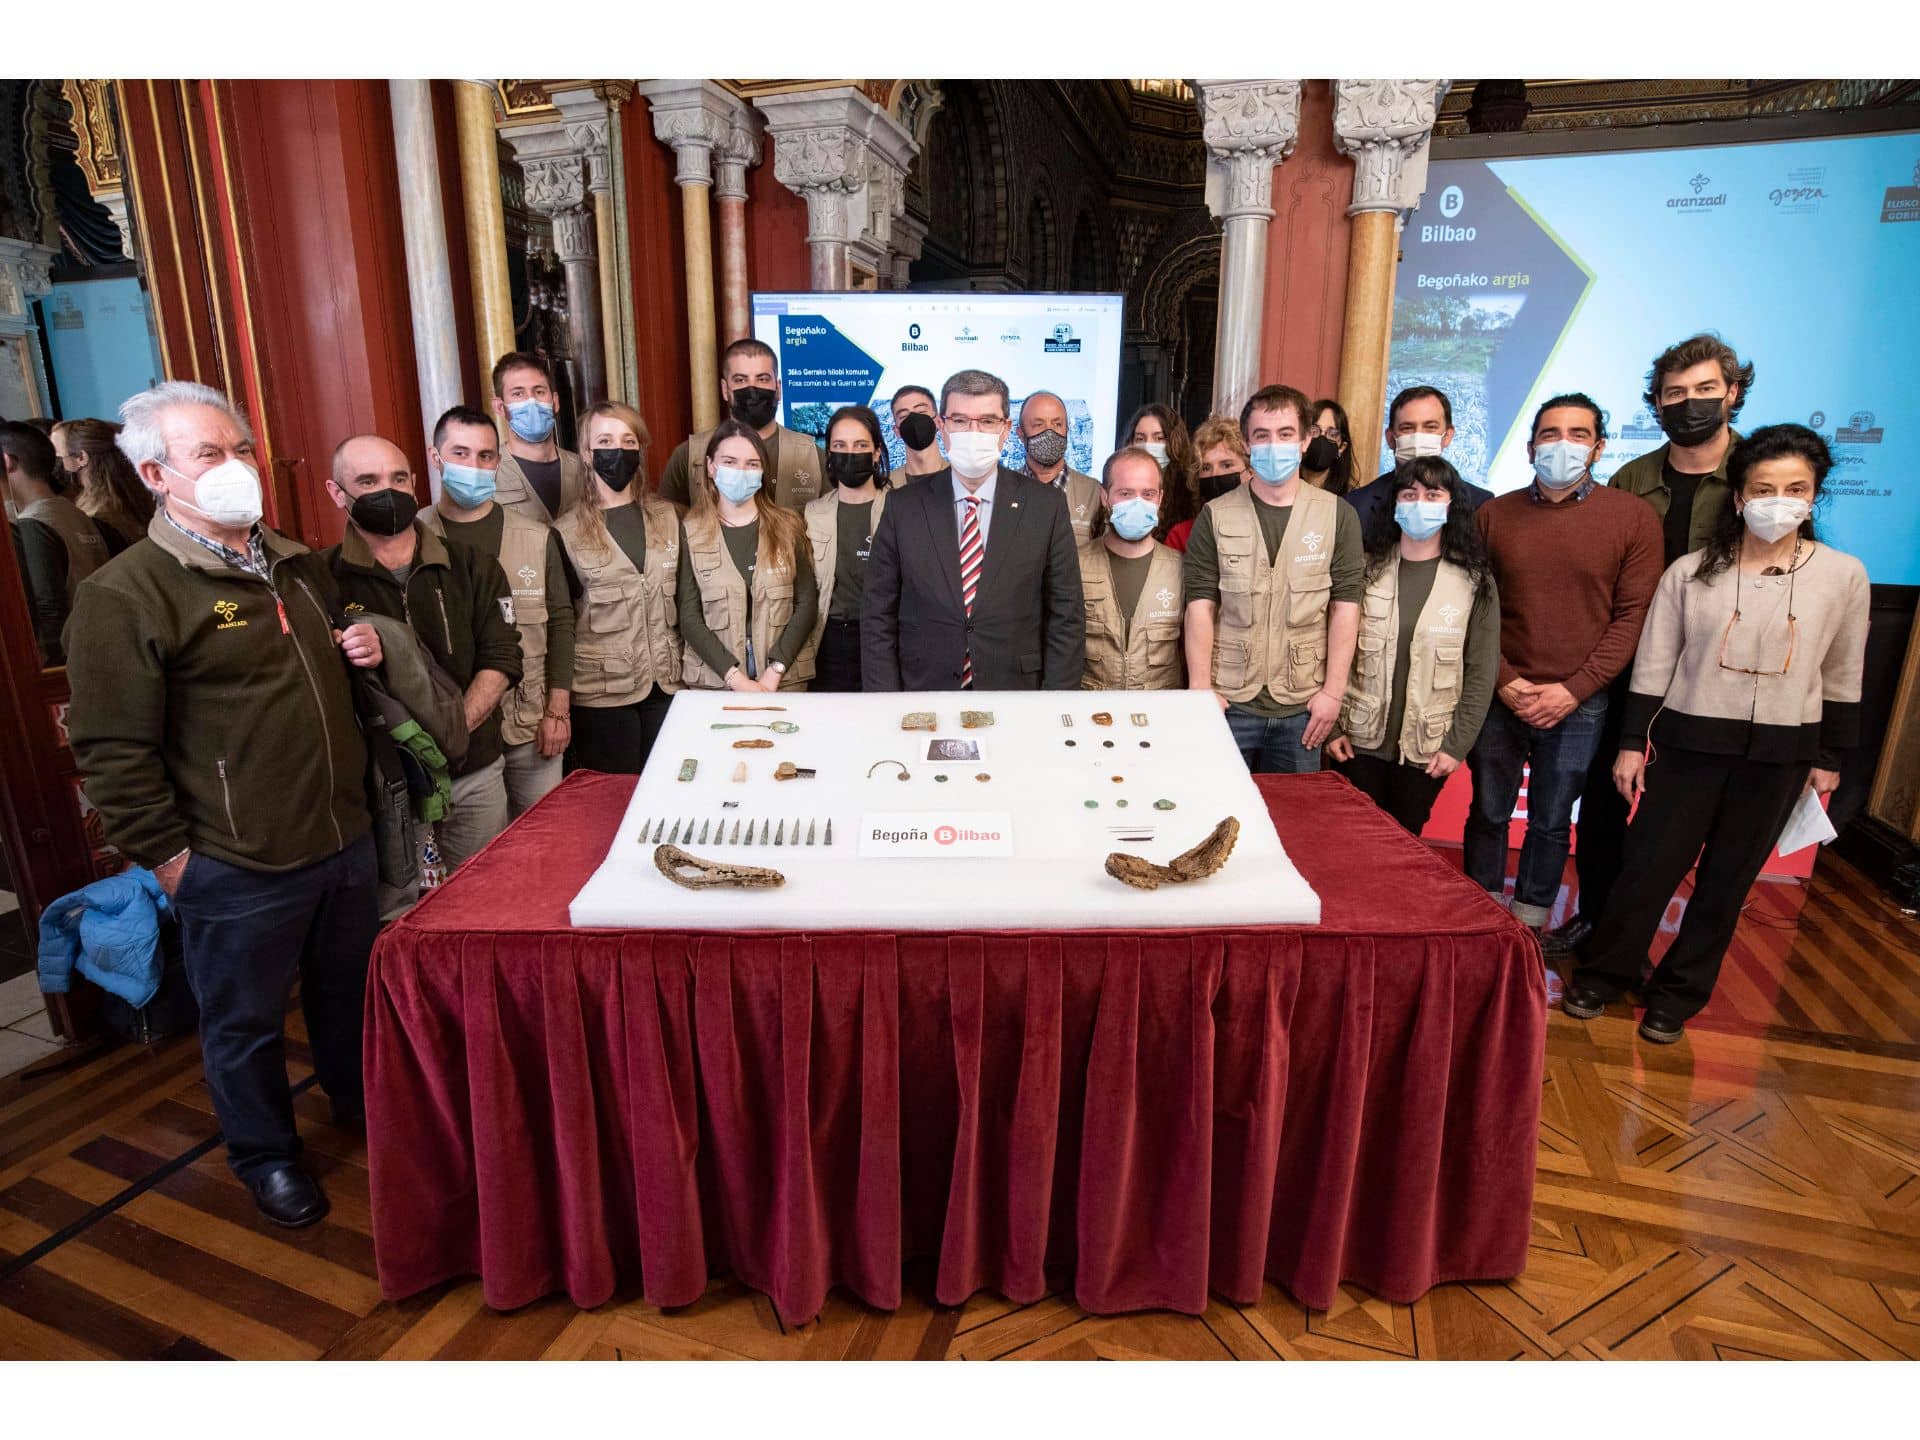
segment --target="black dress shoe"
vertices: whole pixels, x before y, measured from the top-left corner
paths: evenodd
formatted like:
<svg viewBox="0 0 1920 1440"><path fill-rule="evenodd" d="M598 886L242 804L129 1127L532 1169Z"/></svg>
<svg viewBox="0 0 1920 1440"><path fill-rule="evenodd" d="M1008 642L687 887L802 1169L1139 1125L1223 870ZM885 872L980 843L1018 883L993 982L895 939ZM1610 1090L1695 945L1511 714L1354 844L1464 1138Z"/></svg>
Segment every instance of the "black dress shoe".
<svg viewBox="0 0 1920 1440"><path fill-rule="evenodd" d="M1562 1006L1565 1013L1574 1018L1584 1021L1599 1017L1613 997L1605 990L1591 981L1576 981L1568 987L1563 997Z"/></svg>
<svg viewBox="0 0 1920 1440"><path fill-rule="evenodd" d="M1541 941L1544 951L1555 954L1571 953L1592 934L1593 925L1578 915L1554 930L1541 932Z"/></svg>
<svg viewBox="0 0 1920 1440"><path fill-rule="evenodd" d="M330 1204L317 1183L296 1165L290 1164L248 1180L249 1188L261 1213L272 1223L287 1228L301 1228L317 1222L329 1212Z"/></svg>
<svg viewBox="0 0 1920 1440"><path fill-rule="evenodd" d="M1684 1022L1649 1010L1643 1017L1637 1032L1642 1039L1655 1044L1671 1044L1677 1042L1684 1034Z"/></svg>

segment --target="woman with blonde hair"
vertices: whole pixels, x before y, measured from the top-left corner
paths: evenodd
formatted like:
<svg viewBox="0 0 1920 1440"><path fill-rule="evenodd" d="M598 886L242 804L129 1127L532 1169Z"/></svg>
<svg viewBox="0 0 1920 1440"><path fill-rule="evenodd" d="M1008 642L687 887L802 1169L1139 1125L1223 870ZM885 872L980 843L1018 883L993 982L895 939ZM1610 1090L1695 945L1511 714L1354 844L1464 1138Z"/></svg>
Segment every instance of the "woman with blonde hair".
<svg viewBox="0 0 1920 1440"><path fill-rule="evenodd" d="M115 555L144 536L154 513L154 498L117 446L118 424L88 417L55 424L50 435L69 483L81 487L74 499L79 509L94 520L111 554Z"/></svg>
<svg viewBox="0 0 1920 1440"><path fill-rule="evenodd" d="M1192 463L1188 470L1184 488L1188 497L1188 517L1168 530L1165 543L1172 549L1184 552L1195 520L1205 504L1243 484L1250 469L1250 457L1237 420L1213 414L1193 434L1191 447Z"/></svg>
<svg viewBox="0 0 1920 1440"><path fill-rule="evenodd" d="M805 688L804 679L786 677L814 629L818 611L818 591L801 514L780 507L767 483L773 471L764 441L752 427L730 418L712 430L702 467L691 486L692 503L682 523L678 578L678 606L684 650L683 682L687 688L758 692Z"/></svg>
<svg viewBox="0 0 1920 1440"><path fill-rule="evenodd" d="M682 650L676 615L680 521L678 508L647 490L645 455L650 436L641 415L626 405L604 400L586 409L576 424L580 458L593 483L552 524L578 582L573 685L570 704L572 734L564 767L636 774L643 770L681 676Z"/></svg>

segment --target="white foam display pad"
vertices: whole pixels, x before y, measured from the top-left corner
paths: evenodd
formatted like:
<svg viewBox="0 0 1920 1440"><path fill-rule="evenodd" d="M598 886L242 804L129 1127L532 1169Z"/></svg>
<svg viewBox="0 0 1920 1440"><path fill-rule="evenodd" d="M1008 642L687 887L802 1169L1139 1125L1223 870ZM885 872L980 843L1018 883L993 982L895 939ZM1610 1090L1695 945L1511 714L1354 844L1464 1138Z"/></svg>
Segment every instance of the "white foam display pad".
<svg viewBox="0 0 1920 1440"><path fill-rule="evenodd" d="M1216 702L1206 692L1053 692L743 695L692 691L677 695L607 857L570 905L578 927L823 930L1128 929L1319 923L1321 902L1286 855ZM1139 891L1105 874L1104 857L1120 849L1163 863L1195 845L1229 814L1241 822L1238 843L1223 870L1202 881ZM704 859L778 869L787 879L779 888L689 890L666 879L655 866L653 836L671 837L678 822L680 847ZM929 760L938 742L975 742L980 760ZM902 731L901 718L916 710L935 714L936 731ZM794 734L710 726L776 721L798 725ZM993 712L990 728L962 729L962 709ZM816 771L814 778L774 780L780 761ZM734 749L735 739L771 738L771 749ZM762 713L722 708L761 704L786 708ZM677 778L689 758L698 764L691 782ZM1111 726L1095 725L1095 712L1111 713ZM749 779L730 778L744 760ZM777 830L785 843L760 843Z"/></svg>

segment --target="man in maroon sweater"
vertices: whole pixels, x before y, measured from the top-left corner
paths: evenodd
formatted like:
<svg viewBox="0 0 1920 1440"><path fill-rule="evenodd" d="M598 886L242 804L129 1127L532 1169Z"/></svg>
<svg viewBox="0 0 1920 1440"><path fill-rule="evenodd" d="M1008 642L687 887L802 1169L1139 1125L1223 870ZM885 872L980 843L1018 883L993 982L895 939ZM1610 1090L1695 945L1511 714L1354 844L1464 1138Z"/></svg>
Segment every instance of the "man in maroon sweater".
<svg viewBox="0 0 1920 1440"><path fill-rule="evenodd" d="M1513 913L1538 932L1548 919L1568 856L1572 808L1582 788L1606 715L1608 684L1632 662L1647 608L1663 570L1662 532L1653 510L1638 497L1597 485L1589 471L1605 445L1604 415L1584 393L1547 399L1535 416L1529 448L1535 483L1482 505L1475 518L1486 542L1499 591L1502 623L1499 689L1469 760L1475 788L1464 839L1465 873L1496 897L1503 892L1508 826L1528 767L1528 824L1515 881Z"/></svg>

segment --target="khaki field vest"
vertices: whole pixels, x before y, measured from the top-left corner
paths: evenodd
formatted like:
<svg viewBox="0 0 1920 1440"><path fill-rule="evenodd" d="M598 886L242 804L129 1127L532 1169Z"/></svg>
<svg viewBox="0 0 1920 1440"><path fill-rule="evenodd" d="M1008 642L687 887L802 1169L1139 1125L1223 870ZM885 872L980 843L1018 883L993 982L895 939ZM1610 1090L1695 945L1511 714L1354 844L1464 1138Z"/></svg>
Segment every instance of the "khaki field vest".
<svg viewBox="0 0 1920 1440"><path fill-rule="evenodd" d="M1064 471L1065 485L1063 493L1068 505L1070 523L1077 546L1089 539L1092 520L1100 509L1099 482L1091 477L1068 468Z"/></svg>
<svg viewBox="0 0 1920 1440"><path fill-rule="evenodd" d="M716 518L704 523L690 522L687 527L687 549L700 595L705 623L730 653L745 665L747 631L745 623L748 595L746 582L734 565ZM764 673L772 643L779 637L794 612L796 575L791 558L779 556L770 564L756 564L752 590L752 644L755 670ZM704 662L693 645L684 647L683 682L688 689L726 689L724 678ZM779 688L785 690L804 689L804 682L790 666Z"/></svg>
<svg viewBox="0 0 1920 1440"><path fill-rule="evenodd" d="M781 507L799 511L822 494L824 475L819 446L808 436L778 425L771 457L774 465L774 498ZM704 474L704 463L712 431L691 435L688 444L688 492L690 499Z"/></svg>
<svg viewBox="0 0 1920 1440"><path fill-rule="evenodd" d="M1468 572L1443 559L1437 568L1432 590L1414 623L1399 753L1404 763L1424 766L1438 752L1451 724L1461 691L1466 626L1476 597ZM1385 743L1401 618L1398 594L1399 560L1397 556L1368 583L1362 604L1355 660L1343 705L1340 727L1358 749L1379 750Z"/></svg>
<svg viewBox="0 0 1920 1440"><path fill-rule="evenodd" d="M788 674L788 679L795 682L811 681L815 677L817 652L831 606L837 566L838 510L840 504L837 489L807 504L804 512L819 596L819 614L811 634ZM877 491L870 513L869 545L873 534L877 532L890 492L884 488Z"/></svg>
<svg viewBox="0 0 1920 1440"><path fill-rule="evenodd" d="M1247 702L1266 689L1283 705L1305 704L1325 681L1332 553L1341 498L1301 483L1275 564L1270 562L1250 486L1244 485L1209 504L1217 551L1220 590L1212 660L1212 688L1232 701Z"/></svg>
<svg viewBox="0 0 1920 1440"><path fill-rule="evenodd" d="M677 596L680 521L677 510L669 503L647 494L631 502L643 506L646 569L638 571L619 544L608 535L604 551L586 547L581 540L583 505L567 510L554 524L584 590L576 606L573 702L592 708L612 708L640 702L657 686L667 694L679 690L683 648L678 629Z"/></svg>
<svg viewBox="0 0 1920 1440"><path fill-rule="evenodd" d="M60 495L37 500L18 511L18 519L35 521L46 526L58 536L65 550L67 563L66 599L71 606L78 584L109 559L105 542L93 522L71 501Z"/></svg>
<svg viewBox="0 0 1920 1440"><path fill-rule="evenodd" d="M553 519L516 457L503 444L495 480L495 499L505 510L542 523L550 523ZM588 488L592 477L574 452L562 449L557 452L560 468L560 504L562 513L571 510Z"/></svg>
<svg viewBox="0 0 1920 1440"><path fill-rule="evenodd" d="M546 585L546 566L549 526L499 506L503 521L498 561L506 576L512 596L513 619L521 638L523 673L520 683L503 697L500 706L503 744L522 745L535 739L545 706L547 691L545 659L548 652ZM424 527L445 539L441 513L431 506L419 516Z"/></svg>
<svg viewBox="0 0 1920 1440"><path fill-rule="evenodd" d="M1183 567L1182 555L1157 542L1151 553L1147 577L1128 627L1119 609L1112 576L1111 554L1102 539L1093 539L1078 547L1085 613L1087 666L1080 688L1092 690L1173 689L1185 686L1181 644Z"/></svg>

